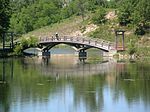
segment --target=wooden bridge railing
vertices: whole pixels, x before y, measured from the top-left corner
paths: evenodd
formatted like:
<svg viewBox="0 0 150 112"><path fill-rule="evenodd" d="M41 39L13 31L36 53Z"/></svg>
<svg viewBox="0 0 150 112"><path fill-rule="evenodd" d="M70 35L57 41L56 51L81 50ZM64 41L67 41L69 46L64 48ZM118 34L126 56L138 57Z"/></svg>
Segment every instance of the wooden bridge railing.
<svg viewBox="0 0 150 112"><path fill-rule="evenodd" d="M100 39L93 39L85 37L76 37L70 36L72 37L68 36L63 36L59 37L41 37L39 38L39 42L43 43L46 42L70 42L79 44L83 44L93 46L99 48L104 48L106 50L114 50L115 48L115 44L111 42Z"/></svg>

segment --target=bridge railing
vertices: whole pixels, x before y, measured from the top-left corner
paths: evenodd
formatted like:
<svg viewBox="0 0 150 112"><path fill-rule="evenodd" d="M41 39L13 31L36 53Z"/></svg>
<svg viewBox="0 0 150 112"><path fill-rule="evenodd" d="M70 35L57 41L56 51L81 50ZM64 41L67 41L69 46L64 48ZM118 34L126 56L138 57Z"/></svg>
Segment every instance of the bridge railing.
<svg viewBox="0 0 150 112"><path fill-rule="evenodd" d="M102 47L108 50L115 49L115 44L112 42L100 39L96 39L78 36L74 37L76 36L63 36L55 37L51 36L53 37L43 37L38 40L41 42L71 42L85 44L97 47Z"/></svg>

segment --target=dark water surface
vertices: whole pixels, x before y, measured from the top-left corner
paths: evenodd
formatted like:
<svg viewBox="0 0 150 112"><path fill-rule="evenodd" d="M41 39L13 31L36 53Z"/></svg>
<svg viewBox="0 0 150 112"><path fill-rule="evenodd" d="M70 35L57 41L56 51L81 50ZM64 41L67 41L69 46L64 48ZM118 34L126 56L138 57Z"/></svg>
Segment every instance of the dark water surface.
<svg viewBox="0 0 150 112"><path fill-rule="evenodd" d="M75 55L71 54L70 55L65 53L65 55L56 54L58 55L52 55L50 60L36 57L30 58L21 58L17 59L13 58L7 59L0 59L0 112L150 112L150 61L137 62L133 62L125 61L127 62L116 61L111 59L108 61L103 61L95 56L94 57L90 56L86 61L80 61Z"/></svg>

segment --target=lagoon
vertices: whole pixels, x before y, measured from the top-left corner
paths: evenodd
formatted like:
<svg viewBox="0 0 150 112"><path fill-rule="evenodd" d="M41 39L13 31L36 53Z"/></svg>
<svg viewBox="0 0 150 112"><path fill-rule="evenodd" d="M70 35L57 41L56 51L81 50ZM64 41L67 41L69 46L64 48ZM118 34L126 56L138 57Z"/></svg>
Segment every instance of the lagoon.
<svg viewBox="0 0 150 112"><path fill-rule="evenodd" d="M150 110L150 60L142 61L133 61L109 59L101 59L99 55L95 56L95 52L99 52L97 51L89 52L89 56L86 60L80 59L76 56L72 50L61 50L61 52L58 52L60 49L55 48L52 52L53 52L50 58L33 57L15 58L0 59L0 112L149 112Z"/></svg>

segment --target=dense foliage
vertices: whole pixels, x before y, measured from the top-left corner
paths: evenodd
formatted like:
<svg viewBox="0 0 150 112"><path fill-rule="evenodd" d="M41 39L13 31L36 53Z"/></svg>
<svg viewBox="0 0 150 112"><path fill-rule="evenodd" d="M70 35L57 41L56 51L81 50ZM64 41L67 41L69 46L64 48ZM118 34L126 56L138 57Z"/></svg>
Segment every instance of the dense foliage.
<svg viewBox="0 0 150 112"><path fill-rule="evenodd" d="M0 0L0 34L8 29L9 25L10 9L9 11L10 7L9 4L9 0Z"/></svg>
<svg viewBox="0 0 150 112"><path fill-rule="evenodd" d="M99 7L100 6L106 7L107 1L108 0L64 0L23 0L13 0L11 1L12 11L13 13L10 20L10 30L17 33L22 33L20 34L26 33L35 29L37 29L47 25L50 25L54 23L59 22L64 19L68 18L73 15L81 15L83 20L84 20L85 16L85 13L88 11L93 11Z"/></svg>
<svg viewBox="0 0 150 112"><path fill-rule="evenodd" d="M8 30L18 33L23 34L42 27L45 26L50 25L54 23L59 22L64 19L68 18L73 15L81 15L83 20L85 19L86 12L90 12L95 13L92 19L94 23L98 24L106 22L104 17L106 12L105 8L118 8L118 18L120 25L127 26L129 25L134 27L135 29L135 34L141 35L145 34L148 30L150 25L150 1L148 0L95 0L0 0L0 31L7 30L9 26L11 28Z"/></svg>
<svg viewBox="0 0 150 112"><path fill-rule="evenodd" d="M11 30L13 30L14 32L21 33L26 33L33 30L44 26L49 25L56 22L60 20L60 11L58 7L56 7L56 6L53 2L44 0L46 1L41 0L41 1L35 3L31 5L24 7L21 8L19 12L18 10L17 13L12 14L12 16L10 20L11 26L10 24Z"/></svg>
<svg viewBox="0 0 150 112"><path fill-rule="evenodd" d="M131 24L134 26L135 26L135 34L142 35L144 35L150 27L150 1L148 0L124 0L121 4L119 8L119 15L118 20L119 18L120 25L124 25L125 26Z"/></svg>
<svg viewBox="0 0 150 112"><path fill-rule="evenodd" d="M94 24L99 24L107 22L106 21L105 17L106 13L106 10L102 7L100 7L96 12L93 17L92 19Z"/></svg>
<svg viewBox="0 0 150 112"><path fill-rule="evenodd" d="M21 42L17 44L14 49L14 53L17 55L22 55L23 51L24 50L31 47L36 47L37 45L37 40L38 42L37 37L31 36L29 37L24 37L19 41Z"/></svg>

